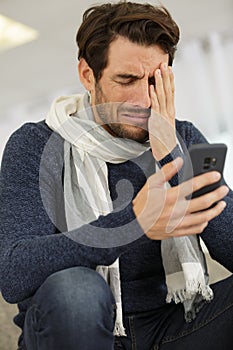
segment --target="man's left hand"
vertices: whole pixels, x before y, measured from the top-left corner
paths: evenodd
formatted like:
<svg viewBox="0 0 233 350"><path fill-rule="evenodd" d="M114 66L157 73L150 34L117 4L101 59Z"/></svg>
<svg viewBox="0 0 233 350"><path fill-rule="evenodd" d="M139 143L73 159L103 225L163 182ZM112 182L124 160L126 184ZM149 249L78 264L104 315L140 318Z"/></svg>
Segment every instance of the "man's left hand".
<svg viewBox="0 0 233 350"><path fill-rule="evenodd" d="M174 86L174 77L173 73L172 68L165 63L161 63L160 69L156 69L154 73L155 86L151 85L150 84L151 107L151 115L149 121L149 134L150 142L153 154L156 160L160 160L173 150L176 145L175 113L174 96L175 87Z"/></svg>

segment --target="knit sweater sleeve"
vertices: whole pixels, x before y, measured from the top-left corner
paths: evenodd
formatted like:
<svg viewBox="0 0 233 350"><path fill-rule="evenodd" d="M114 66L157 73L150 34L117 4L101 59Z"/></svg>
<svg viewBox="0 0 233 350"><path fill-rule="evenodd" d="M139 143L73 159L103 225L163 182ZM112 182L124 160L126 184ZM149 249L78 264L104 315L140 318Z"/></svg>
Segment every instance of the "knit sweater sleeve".
<svg viewBox="0 0 233 350"><path fill-rule="evenodd" d="M42 153L49 136L45 126L38 126L38 124L28 123L13 134L8 142L3 155L0 178L0 275L1 291L5 299L9 302L15 303L30 297L49 275L60 270L75 266L85 266L95 269L97 265L109 265L124 252L147 239L136 220L131 205L127 205L124 210L102 217L92 224L96 227L112 227L114 222L124 231L124 223L133 221L137 239L127 244L110 248L97 248L78 243L75 238L79 233L88 234L91 225L86 225L72 232L72 240L66 231L62 204L63 198L63 192L56 184L62 182L60 167L63 161L62 146L57 143L58 149L54 150L54 155L50 160L49 167L43 169L43 185L40 178L40 169ZM46 199L46 211L41 192ZM123 234L127 235L127 225L126 230Z"/></svg>
<svg viewBox="0 0 233 350"><path fill-rule="evenodd" d="M229 270L233 272L233 236L232 232L233 210L233 191L230 189L229 193L224 199L227 205L224 211L218 216L209 222L208 226L201 235L201 236L207 247L212 258L224 266ZM191 122L177 120L176 122L177 134L182 147L185 152L192 144L208 143L207 139L203 135ZM181 148L177 145L172 152L165 157L160 162L160 167L172 161L177 157L181 157L185 159L185 154L181 152ZM179 179L182 179L182 168L179 173L172 178L170 182L171 186L175 186L179 184ZM226 184L224 178L222 182Z"/></svg>
<svg viewBox="0 0 233 350"><path fill-rule="evenodd" d="M233 236L232 232L233 212L233 191L230 189L229 193L224 199L227 205L223 212L218 216L209 222L208 226L201 235L201 237L205 243L207 247L212 258L214 259L224 266L233 273ZM179 132L186 144L187 148L192 144L204 143L208 143L207 139L203 135L192 123L188 122L178 122L178 128ZM226 184L224 178L222 182Z"/></svg>

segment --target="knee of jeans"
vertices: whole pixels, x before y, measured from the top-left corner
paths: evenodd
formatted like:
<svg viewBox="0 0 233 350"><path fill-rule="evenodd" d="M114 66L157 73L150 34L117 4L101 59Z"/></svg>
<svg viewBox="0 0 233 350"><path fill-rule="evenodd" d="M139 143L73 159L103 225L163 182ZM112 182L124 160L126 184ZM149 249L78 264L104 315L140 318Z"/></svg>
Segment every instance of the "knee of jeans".
<svg viewBox="0 0 233 350"><path fill-rule="evenodd" d="M56 313L61 313L64 317L66 313L70 315L75 314L74 310L76 310L80 317L83 313L87 319L88 315L89 311L92 318L94 314L100 315L102 311L107 311L107 309L111 310L112 306L115 302L111 291L105 280L94 270L84 267L75 267L63 270L50 275L39 289L36 298L45 304L46 303L49 308L55 310Z"/></svg>

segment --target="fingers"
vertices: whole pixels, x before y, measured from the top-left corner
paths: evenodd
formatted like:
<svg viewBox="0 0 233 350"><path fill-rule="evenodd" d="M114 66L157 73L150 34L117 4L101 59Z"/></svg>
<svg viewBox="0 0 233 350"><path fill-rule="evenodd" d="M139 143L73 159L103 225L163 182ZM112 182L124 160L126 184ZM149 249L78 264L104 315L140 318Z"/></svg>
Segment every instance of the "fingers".
<svg viewBox="0 0 233 350"><path fill-rule="evenodd" d="M158 114L160 114L160 109L159 102L157 96L155 92L155 89L153 85L150 85L150 91L151 103L151 107L154 112Z"/></svg>
<svg viewBox="0 0 233 350"><path fill-rule="evenodd" d="M172 102L173 93L172 92L172 84L171 77L173 76L172 72L171 67L168 67L166 63L165 63L161 65L161 69L162 77L163 89L165 93L166 101L166 107L168 106L170 102ZM173 83L174 84L174 80ZM174 89L174 85L173 86Z"/></svg>
<svg viewBox="0 0 233 350"><path fill-rule="evenodd" d="M197 234L201 234L208 225L208 222L204 222L204 223L193 225L195 226L183 227L179 226L174 229L174 227L168 227L166 233L165 237L162 239L165 239L173 237L189 236Z"/></svg>
<svg viewBox="0 0 233 350"><path fill-rule="evenodd" d="M153 188L159 187L163 187L165 183L171 179L181 168L183 164L183 159L179 157L173 161L163 166L157 173L152 175L148 180L151 190Z"/></svg>
<svg viewBox="0 0 233 350"><path fill-rule="evenodd" d="M198 190L208 185L213 184L218 181L219 181L221 177L220 173L215 171L211 171L204 174L199 175L187 181L186 181L180 185L181 187L181 194L185 197Z"/></svg>
<svg viewBox="0 0 233 350"><path fill-rule="evenodd" d="M177 237L193 235L202 233L208 225L211 220L220 215L226 206L226 202L222 201L217 203L215 207L209 209L202 212L194 213L188 215L184 215L183 218L173 220L172 218L168 224L160 223L160 227L156 225L150 229L149 237L152 239L161 239L159 240L167 239L173 237Z"/></svg>
<svg viewBox="0 0 233 350"><path fill-rule="evenodd" d="M166 239L170 237L177 237L190 235L201 234L208 225L210 221L222 213L226 206L226 202L222 201L218 203L212 208L200 212L184 215L183 218L178 219L171 219L165 230L165 234L163 239Z"/></svg>
<svg viewBox="0 0 233 350"><path fill-rule="evenodd" d="M171 179L182 166L183 162L182 158L178 158L163 167L160 171L149 178L146 184L138 194L133 202L133 207L136 216L141 226L145 233L150 239L157 240L162 240L171 237L187 236L188 235L201 234L212 219L221 214L227 204L220 200L227 194L228 190L227 186L222 186L215 190L209 193L189 201L186 198L185 194L189 193L186 188L188 182L197 182L193 187L198 188L211 182L215 182L219 177L209 173L202 175L201 184L198 184L197 177L182 184L168 189L164 189L164 184ZM214 207L209 207L218 200Z"/></svg>
<svg viewBox="0 0 233 350"><path fill-rule="evenodd" d="M174 93L175 89L174 84L174 76L171 68L166 63L162 63L159 69L155 70L154 76L156 84L154 85L157 87L150 86L150 92L152 103L152 108L155 112L160 114L166 117L172 118L173 119L175 115L174 98Z"/></svg>
<svg viewBox="0 0 233 350"><path fill-rule="evenodd" d="M198 234L202 233L205 228L212 219L221 214L227 204L223 201L221 201L227 194L229 190L227 186L221 186L215 190L211 192L197 198L190 200L191 201L186 200L184 195L181 189L183 184L171 189L166 199L167 204L172 205L172 210L170 209L170 217L165 219L168 220L166 227L166 233L171 236L181 236L194 234ZM207 179L202 179L202 184L209 184L208 178L211 178L211 173L206 176ZM212 182L220 178L212 174ZM214 207L211 206L215 203ZM199 189L200 184L198 184ZM196 184L194 187L196 188Z"/></svg>
<svg viewBox="0 0 233 350"><path fill-rule="evenodd" d="M175 92L174 75L172 69L172 67L168 67L169 73L170 83L170 87L169 94L167 96L167 106L169 115L175 117L175 111L174 98Z"/></svg>
<svg viewBox="0 0 233 350"><path fill-rule="evenodd" d="M213 207L209 209L191 214L192 216L194 226L195 225L200 224L207 223L213 219L217 216L221 214L221 212L225 209L226 205L227 204L223 201L220 201Z"/></svg>
<svg viewBox="0 0 233 350"><path fill-rule="evenodd" d="M151 84L149 88L151 101L151 110L152 112L148 122L150 142L153 154L156 160L160 160L174 148L176 144L175 114L174 97L174 79L171 67L169 67L166 63L160 64L160 68L154 71L155 87Z"/></svg>
<svg viewBox="0 0 233 350"><path fill-rule="evenodd" d="M171 236L184 236L188 235L201 234L208 225L210 221L222 213L226 206L226 203L223 201L218 202L213 208L202 211L185 216L179 225L173 226L168 227L167 231L170 235Z"/></svg>
<svg viewBox="0 0 233 350"><path fill-rule="evenodd" d="M189 201L189 205L188 212L194 212L206 209L210 207L213 204L219 201L225 197L229 191L229 188L226 186L221 186L217 188L217 189ZM219 181L221 177L220 173L216 172L217 171L213 171L195 177L192 179L181 184L180 187L180 195L186 197L192 193L208 185L213 184Z"/></svg>
<svg viewBox="0 0 233 350"><path fill-rule="evenodd" d="M213 207L212 208L197 212L189 214L188 214L183 218L181 226L182 227L187 229L192 228L196 226L202 226L202 225L206 227L211 220L217 216L221 214L221 212L225 209L226 205L225 201L221 201L218 203ZM200 233L202 233L195 230L192 232Z"/></svg>
<svg viewBox="0 0 233 350"><path fill-rule="evenodd" d="M226 196L229 191L228 187L223 185L224 186L221 186L215 190L208 193L198 198L195 198L190 201L189 210L191 212L195 212L199 211L204 210L210 207L215 203L221 200Z"/></svg>
<svg viewBox="0 0 233 350"><path fill-rule="evenodd" d="M163 115L163 116L167 116L166 99L166 92L162 76L161 70L159 69L158 68L155 72L156 90L156 94L158 99L159 107L160 108L159 113ZM168 86L167 89L168 91Z"/></svg>

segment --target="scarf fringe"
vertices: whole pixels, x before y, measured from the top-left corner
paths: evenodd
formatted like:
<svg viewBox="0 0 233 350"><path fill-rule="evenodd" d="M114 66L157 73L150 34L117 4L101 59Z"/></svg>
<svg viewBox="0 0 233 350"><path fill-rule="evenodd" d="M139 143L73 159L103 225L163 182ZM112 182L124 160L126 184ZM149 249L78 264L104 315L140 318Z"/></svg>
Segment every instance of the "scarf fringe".
<svg viewBox="0 0 233 350"><path fill-rule="evenodd" d="M186 304L184 303L192 299L194 299L191 305L191 306L192 307L187 310L186 308L184 314L185 321L189 323L194 320L201 309L204 305L212 300L214 296L212 289L207 285L202 285L204 284L197 283L197 281L189 281L185 284L188 286L187 288L175 291L169 291L166 299L167 303L169 303L173 301L177 304L181 302L181 303Z"/></svg>
<svg viewBox="0 0 233 350"><path fill-rule="evenodd" d="M173 301L177 304L181 302L182 303L190 299L197 294L201 295L205 301L211 301L213 298L213 292L211 288L207 285L204 285L196 281L187 281L186 284L186 288L178 290L168 290L168 292L166 300L167 303L171 303Z"/></svg>
<svg viewBox="0 0 233 350"><path fill-rule="evenodd" d="M114 336L127 336L126 331L125 333L125 329L122 323L120 322L116 322L115 325L114 332Z"/></svg>
<svg viewBox="0 0 233 350"><path fill-rule="evenodd" d="M114 329L114 336L127 336L123 323L122 308L122 304L120 299L120 302L116 302L116 317Z"/></svg>
<svg viewBox="0 0 233 350"><path fill-rule="evenodd" d="M210 300L206 300L202 299L197 303L192 305L192 309L184 313L184 317L186 322L189 323L194 320L199 312L206 303L210 302Z"/></svg>

